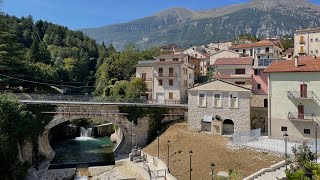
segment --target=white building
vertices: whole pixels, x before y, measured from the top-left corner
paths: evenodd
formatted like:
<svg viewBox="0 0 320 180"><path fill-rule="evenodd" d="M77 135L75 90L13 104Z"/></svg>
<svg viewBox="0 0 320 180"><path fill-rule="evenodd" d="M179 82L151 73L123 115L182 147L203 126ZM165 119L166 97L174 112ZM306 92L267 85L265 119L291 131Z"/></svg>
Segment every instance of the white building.
<svg viewBox="0 0 320 180"><path fill-rule="evenodd" d="M314 28L310 29L305 29L297 30L294 34L294 55L313 55L320 56L320 28Z"/></svg>
<svg viewBox="0 0 320 180"><path fill-rule="evenodd" d="M150 86L150 90L148 93L150 94L149 99L157 103L182 103L187 101L187 88L194 86L194 65L189 63L189 56L185 54L171 54L167 55L162 55L155 58L157 60L148 62L144 61L140 61L138 65L136 65L136 77L145 77L149 89Z"/></svg>

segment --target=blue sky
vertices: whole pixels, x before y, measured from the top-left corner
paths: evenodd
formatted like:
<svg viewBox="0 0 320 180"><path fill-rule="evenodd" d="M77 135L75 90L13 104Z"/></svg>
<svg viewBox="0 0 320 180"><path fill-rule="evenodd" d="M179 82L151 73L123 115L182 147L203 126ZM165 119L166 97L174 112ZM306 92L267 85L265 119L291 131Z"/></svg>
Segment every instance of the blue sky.
<svg viewBox="0 0 320 180"><path fill-rule="evenodd" d="M2 5L1 10L10 15L14 15L18 17L32 15L35 20L41 19L69 27L70 29L74 29L94 27L98 27L110 24L125 22L139 18L146 17L168 8L175 7L182 7L197 10L209 9L234 4L246 2L250 0L4 0L4 4ZM312 2L320 4L320 0L311 0Z"/></svg>

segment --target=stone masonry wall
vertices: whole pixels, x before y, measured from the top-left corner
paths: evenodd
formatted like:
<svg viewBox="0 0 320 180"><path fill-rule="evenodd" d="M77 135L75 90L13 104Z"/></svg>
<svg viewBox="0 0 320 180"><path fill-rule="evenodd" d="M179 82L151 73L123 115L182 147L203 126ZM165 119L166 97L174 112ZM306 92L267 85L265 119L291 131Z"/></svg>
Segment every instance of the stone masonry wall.
<svg viewBox="0 0 320 180"><path fill-rule="evenodd" d="M204 115L212 115L214 118L217 114L223 119L221 120L229 119L234 122L234 132L246 131L250 130L250 92L239 92L239 108L229 108L229 92L222 92L221 96L222 100L222 107L220 108L213 107L213 92L207 92L206 96L207 103L207 107L199 107L197 103L198 101L198 91L189 91L188 114L188 125L189 129L196 131L201 131L201 126Z"/></svg>

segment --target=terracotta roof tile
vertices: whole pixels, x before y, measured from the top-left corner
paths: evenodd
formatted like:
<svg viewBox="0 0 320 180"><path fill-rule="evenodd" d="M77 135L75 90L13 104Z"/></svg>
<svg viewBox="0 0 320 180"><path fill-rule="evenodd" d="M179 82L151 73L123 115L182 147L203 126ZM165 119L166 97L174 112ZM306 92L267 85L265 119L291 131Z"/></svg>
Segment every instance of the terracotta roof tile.
<svg viewBox="0 0 320 180"><path fill-rule="evenodd" d="M255 43L247 44L242 44L234 45L230 48L234 49L247 48L259 47L268 46L273 46L274 44L274 43L268 40L263 40Z"/></svg>
<svg viewBox="0 0 320 180"><path fill-rule="evenodd" d="M214 75L213 78L218 79L251 79L252 77L252 75L225 75L219 74L221 75Z"/></svg>
<svg viewBox="0 0 320 180"><path fill-rule="evenodd" d="M282 72L320 72L320 60L318 59L311 59L307 60L299 60L298 65L298 67L295 67L295 60L279 61L275 61L264 71L265 73Z"/></svg>
<svg viewBox="0 0 320 180"><path fill-rule="evenodd" d="M251 57L236 57L232 58L219 58L215 61L214 65L252 65L253 63L253 58Z"/></svg>

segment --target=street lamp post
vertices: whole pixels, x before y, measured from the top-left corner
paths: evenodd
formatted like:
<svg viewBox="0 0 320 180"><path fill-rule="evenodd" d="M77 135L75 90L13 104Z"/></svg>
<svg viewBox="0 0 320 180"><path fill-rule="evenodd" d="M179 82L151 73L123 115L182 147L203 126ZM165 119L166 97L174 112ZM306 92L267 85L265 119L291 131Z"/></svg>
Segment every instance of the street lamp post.
<svg viewBox="0 0 320 180"><path fill-rule="evenodd" d="M215 165L213 161L210 165L211 169L211 172L212 180L214 180L214 171Z"/></svg>
<svg viewBox="0 0 320 180"><path fill-rule="evenodd" d="M189 159L190 157L189 161L190 159L189 164L189 170L190 176L190 180L192 179L192 153L193 153L191 149L189 152Z"/></svg>
<svg viewBox="0 0 320 180"><path fill-rule="evenodd" d="M316 127L315 125L315 152L316 164L317 162L317 136L318 132L317 134L318 129L318 125L319 124L315 123Z"/></svg>
<svg viewBox="0 0 320 180"><path fill-rule="evenodd" d="M170 154L170 142L168 139L167 144L168 147L167 158L168 171L170 174L169 165L170 160L169 162Z"/></svg>
<svg viewBox="0 0 320 180"><path fill-rule="evenodd" d="M159 158L159 139L160 131L158 129L157 134L157 140L158 146L157 151L158 155L157 153L158 156L158 160Z"/></svg>
<svg viewBox="0 0 320 180"><path fill-rule="evenodd" d="M283 136L285 144L285 168L287 171L287 145L288 135L286 132Z"/></svg>

